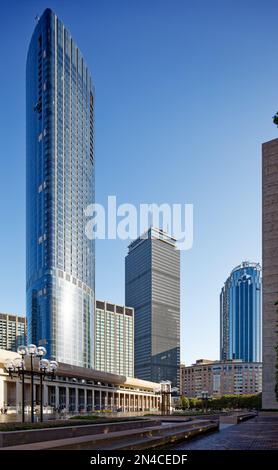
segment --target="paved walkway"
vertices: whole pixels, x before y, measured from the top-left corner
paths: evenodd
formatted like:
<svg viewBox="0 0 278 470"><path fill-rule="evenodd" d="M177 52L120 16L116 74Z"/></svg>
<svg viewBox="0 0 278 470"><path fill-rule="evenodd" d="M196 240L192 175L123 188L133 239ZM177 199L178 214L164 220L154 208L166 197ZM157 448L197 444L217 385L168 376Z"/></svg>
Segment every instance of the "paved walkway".
<svg viewBox="0 0 278 470"><path fill-rule="evenodd" d="M278 450L278 413L260 413L259 417L256 417L250 420L237 425L233 425L225 428L219 432L191 440L186 443L181 443L173 448L177 450L261 450Z"/></svg>

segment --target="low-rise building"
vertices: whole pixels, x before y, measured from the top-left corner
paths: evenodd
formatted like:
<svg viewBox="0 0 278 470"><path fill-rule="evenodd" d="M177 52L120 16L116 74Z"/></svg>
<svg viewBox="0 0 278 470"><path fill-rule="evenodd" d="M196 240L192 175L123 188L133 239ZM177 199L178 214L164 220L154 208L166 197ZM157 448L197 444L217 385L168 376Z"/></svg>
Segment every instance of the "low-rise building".
<svg viewBox="0 0 278 470"><path fill-rule="evenodd" d="M245 362L240 360L217 361L201 359L194 364L190 366L181 365L181 395L189 397L202 397L202 392L208 392L209 397L219 397L225 395L234 395L256 394L262 392L262 363L258 362Z"/></svg>
<svg viewBox="0 0 278 470"><path fill-rule="evenodd" d="M10 350L16 352L18 347L21 345L26 344L26 336L27 332L26 321L26 317L12 314L4 313L0 313L0 349Z"/></svg>
<svg viewBox="0 0 278 470"><path fill-rule="evenodd" d="M118 375L81 367L60 363L54 380L46 375L43 385L43 403L45 411L49 408L71 413L102 411L143 412L158 412L163 405L164 385L139 379ZM5 369L5 360L13 360L20 355L11 351L0 350L0 408L7 409L9 413L14 412L20 413L22 404L22 381L16 372L11 378ZM25 394L25 411L30 410L31 394L30 379L26 373L24 390ZM39 377L35 375L34 398L36 404L40 405L40 392ZM170 399L167 393L167 399Z"/></svg>

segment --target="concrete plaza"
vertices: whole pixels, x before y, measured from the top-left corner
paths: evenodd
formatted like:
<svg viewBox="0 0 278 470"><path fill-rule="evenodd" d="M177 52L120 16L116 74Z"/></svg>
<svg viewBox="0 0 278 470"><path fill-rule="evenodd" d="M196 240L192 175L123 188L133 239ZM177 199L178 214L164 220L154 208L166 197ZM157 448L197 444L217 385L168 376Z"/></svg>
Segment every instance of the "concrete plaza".
<svg viewBox="0 0 278 470"><path fill-rule="evenodd" d="M278 450L278 413L262 412L258 416L250 420L237 425L224 426L219 432L195 439L175 446L175 450Z"/></svg>

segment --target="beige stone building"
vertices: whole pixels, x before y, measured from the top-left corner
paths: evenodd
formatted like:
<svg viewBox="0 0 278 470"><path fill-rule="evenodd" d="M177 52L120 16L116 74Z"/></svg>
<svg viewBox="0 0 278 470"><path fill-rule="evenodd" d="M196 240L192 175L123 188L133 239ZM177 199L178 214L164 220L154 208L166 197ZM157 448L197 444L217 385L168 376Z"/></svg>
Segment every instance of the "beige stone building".
<svg viewBox="0 0 278 470"><path fill-rule="evenodd" d="M142 380L81 367L60 363L55 378L46 377L43 383L43 398L44 412L49 412L54 409L59 409L73 414L97 411L126 412L136 413L155 412L160 410L162 402L162 384ZM22 381L15 372L11 378L7 373L4 366L7 359L14 360L19 354L0 349L0 408L7 409L9 413L21 413ZM30 412L31 387L30 380L26 375L25 380L25 412ZM40 404L40 392L39 377L36 377L34 387L34 401L38 408Z"/></svg>
<svg viewBox="0 0 278 470"><path fill-rule="evenodd" d="M262 144L262 268L263 290L262 310L263 352L263 382L262 405L264 409L278 409L278 403L275 394L275 367L277 361L275 347L278 341L277 328L278 313L275 303L278 299L278 138Z"/></svg>
<svg viewBox="0 0 278 470"><path fill-rule="evenodd" d="M255 394L261 392L262 388L262 363L244 362L240 360L217 361L201 359L191 366L181 366L181 394L188 397L202 397L202 392L208 392L209 397L219 397L225 395L231 395L236 394L240 395L247 394Z"/></svg>

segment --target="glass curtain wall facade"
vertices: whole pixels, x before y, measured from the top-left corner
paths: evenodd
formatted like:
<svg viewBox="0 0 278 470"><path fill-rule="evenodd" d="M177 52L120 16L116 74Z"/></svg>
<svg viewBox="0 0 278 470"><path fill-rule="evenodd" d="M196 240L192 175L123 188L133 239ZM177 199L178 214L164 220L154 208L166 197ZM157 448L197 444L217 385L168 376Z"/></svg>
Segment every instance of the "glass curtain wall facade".
<svg viewBox="0 0 278 470"><path fill-rule="evenodd" d="M262 346L261 333L262 329L261 320L261 266L257 263L244 262L232 271L224 286L221 291L220 298L220 356L221 360L240 359L247 362L261 362L262 352Z"/></svg>
<svg viewBox="0 0 278 470"><path fill-rule="evenodd" d="M27 265L26 269L27 291L28 341L45 346L49 355L59 361L79 366L93 367L93 329L95 274L95 258L94 241L87 238L85 234L85 218L84 209L94 201L94 91L91 77L83 57L64 25L51 10L47 9L38 21L31 40L28 52L26 73L27 145L27 163L26 167L27 187L27 225L26 229L27 247Z"/></svg>
<svg viewBox="0 0 278 470"><path fill-rule="evenodd" d="M170 380L173 388L179 386L180 340L180 251L176 249L175 240L161 230L151 227L147 233L130 244L128 253L125 262L125 284L126 304L134 308L135 312L135 376L142 379L158 382L165 380Z"/></svg>

